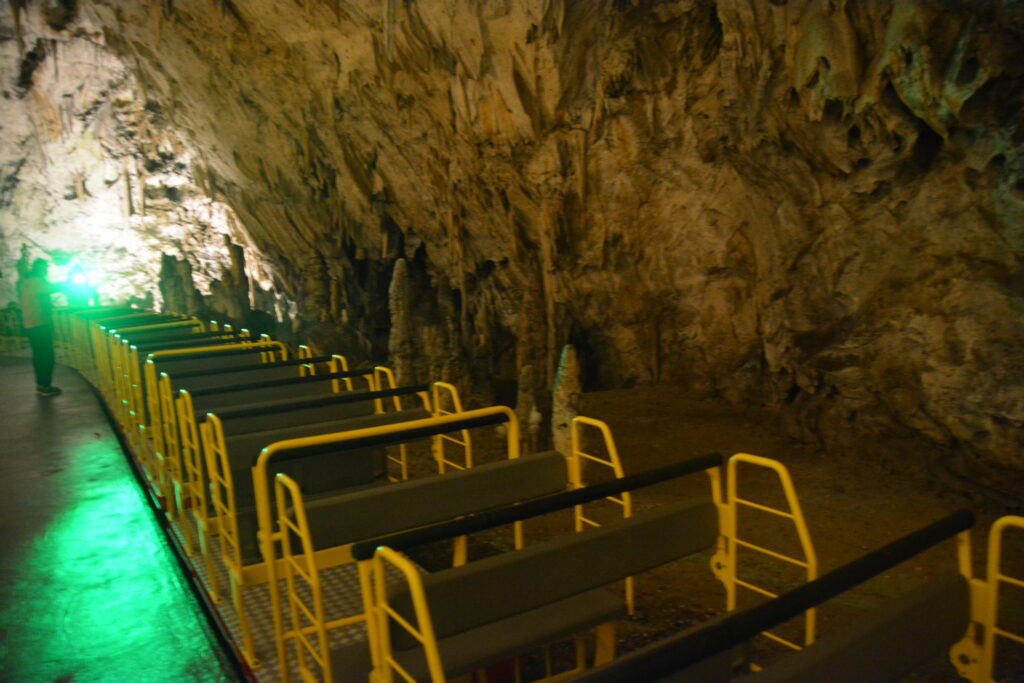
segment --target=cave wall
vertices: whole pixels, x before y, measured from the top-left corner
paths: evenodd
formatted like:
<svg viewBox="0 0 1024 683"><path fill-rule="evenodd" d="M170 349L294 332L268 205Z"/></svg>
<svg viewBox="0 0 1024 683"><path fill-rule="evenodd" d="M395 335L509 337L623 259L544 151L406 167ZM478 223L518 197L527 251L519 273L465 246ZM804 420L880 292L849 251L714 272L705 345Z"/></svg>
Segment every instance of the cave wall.
<svg viewBox="0 0 1024 683"><path fill-rule="evenodd" d="M131 66L145 100L158 103L170 126L196 150L190 171L209 197L230 206L273 272L274 285L296 304L295 332L318 343L378 358L399 353L404 373L418 379L459 377L502 398L520 377L532 377L539 393L551 386L560 347L570 341L579 350L586 388L670 381L682 391L777 408L793 433L835 451L865 453L886 438L925 439L942 469L1004 494L1020 484L1024 419L1024 164L1020 151L1024 133L1024 6L1007 2L764 0L543 0L312 0L272 2L182 0L142 3L97 0L81 8L83 19L103 28L103 42Z"/></svg>

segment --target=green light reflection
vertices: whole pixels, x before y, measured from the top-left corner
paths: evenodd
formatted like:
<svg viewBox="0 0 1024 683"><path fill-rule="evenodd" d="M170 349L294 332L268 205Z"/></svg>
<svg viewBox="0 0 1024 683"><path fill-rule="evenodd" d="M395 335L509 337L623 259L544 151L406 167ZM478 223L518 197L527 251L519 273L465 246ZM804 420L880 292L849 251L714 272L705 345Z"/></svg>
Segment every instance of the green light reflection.
<svg viewBox="0 0 1024 683"><path fill-rule="evenodd" d="M233 681L207 625L138 487L119 453L105 440L78 444L68 459L68 469L59 475L70 489L68 505L33 543L0 617L5 658L16 678L4 680L47 681Z"/></svg>

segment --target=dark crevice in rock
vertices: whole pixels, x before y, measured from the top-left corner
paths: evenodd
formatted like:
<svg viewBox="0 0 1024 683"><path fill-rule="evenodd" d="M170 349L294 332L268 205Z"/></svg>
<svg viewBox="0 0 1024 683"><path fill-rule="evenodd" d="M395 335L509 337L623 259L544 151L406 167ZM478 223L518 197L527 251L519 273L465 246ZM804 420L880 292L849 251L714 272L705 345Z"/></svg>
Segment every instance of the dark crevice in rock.
<svg viewBox="0 0 1024 683"><path fill-rule="evenodd" d="M823 119L828 122L840 122L843 118L845 109L843 103L837 99L830 99L826 101L823 111Z"/></svg>
<svg viewBox="0 0 1024 683"><path fill-rule="evenodd" d="M43 11L46 22L54 31L61 31L68 27L77 17L79 8L77 0L56 0L55 4L46 6Z"/></svg>
<svg viewBox="0 0 1024 683"><path fill-rule="evenodd" d="M975 125L988 130L1012 126L1018 122L1024 99L1024 78L1012 78L1004 76L998 76L989 80L979 88L974 93L963 105L960 111L960 121L968 125Z"/></svg>
<svg viewBox="0 0 1024 683"><path fill-rule="evenodd" d="M971 57L962 64L956 79L957 84L962 86L971 84L975 79L980 68L980 63L976 58Z"/></svg>
<svg viewBox="0 0 1024 683"><path fill-rule="evenodd" d="M912 151L912 160L918 171L922 174L926 173L933 165L943 146L943 138L922 121L918 127L918 135Z"/></svg>
<svg viewBox="0 0 1024 683"><path fill-rule="evenodd" d="M834 346L839 342L848 337L856 325L856 321L851 318L843 318L830 324L823 325L818 329L811 331L793 334L793 345L801 351L806 358L810 358L828 347Z"/></svg>
<svg viewBox="0 0 1024 683"><path fill-rule="evenodd" d="M847 136L847 142L848 146L853 147L860 141L861 137L861 130L859 126L853 125L848 129Z"/></svg>
<svg viewBox="0 0 1024 683"><path fill-rule="evenodd" d="M710 64L717 58L723 43L723 27L717 12L717 7L715 3L710 3L706 6L708 30L701 51L701 58L704 65Z"/></svg>
<svg viewBox="0 0 1024 683"><path fill-rule="evenodd" d="M16 83L16 87L21 91L21 97L31 88L33 80L33 74L46 58L46 48L44 39L38 39L33 47L20 61Z"/></svg>
<svg viewBox="0 0 1024 683"><path fill-rule="evenodd" d="M220 11L235 20L243 32L248 32L248 27L238 8L233 0L218 0L218 4Z"/></svg>

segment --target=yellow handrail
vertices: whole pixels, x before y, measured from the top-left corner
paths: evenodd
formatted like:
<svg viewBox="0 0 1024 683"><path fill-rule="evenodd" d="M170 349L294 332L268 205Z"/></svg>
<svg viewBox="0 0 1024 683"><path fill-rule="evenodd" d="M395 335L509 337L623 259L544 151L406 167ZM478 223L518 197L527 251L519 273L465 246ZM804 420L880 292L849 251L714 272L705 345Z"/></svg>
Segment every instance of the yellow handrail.
<svg viewBox="0 0 1024 683"><path fill-rule="evenodd" d="M240 348L267 347L276 349L283 354L287 353L287 347L281 342L246 341L237 343L155 351L148 353L144 367L144 381L133 382L130 391L132 398L128 405L139 407L129 410L125 430L138 435L134 446L136 454L165 505L171 505L172 492L168 490L169 481L166 467L167 457L179 457L168 455L165 437L169 430L177 428L165 424L165 420L175 419L178 413L171 407L166 411L162 408L160 387L155 364L157 360L169 357L196 354L213 350L222 350ZM137 368L138 364L133 360L130 365Z"/></svg>
<svg viewBox="0 0 1024 683"><path fill-rule="evenodd" d="M570 484L572 488L581 488L585 485L583 479L583 461L589 461L611 469L615 478L622 478L624 474L619 454L610 427L604 421L584 416L575 416L570 423L571 444L570 471ZM583 427L596 428L601 435L607 457L603 457L583 451ZM574 527L576 532L580 532L586 527L599 527L600 523L586 516L583 505L576 505L574 509ZM605 499L621 507L623 518L632 517L632 495L627 491L618 496L609 496ZM626 577L625 584L627 610L630 615L635 614L635 582L633 577Z"/></svg>
<svg viewBox="0 0 1024 683"><path fill-rule="evenodd" d="M724 503L720 506L721 528L725 538L724 551L720 549L712 559L712 568L715 575L725 585L728 611L736 609L737 586L769 597L778 597L776 594L737 576L738 551L740 547L805 568L807 581L817 578L818 565L816 555L799 501L787 469L779 461L749 454L739 453L730 458L727 465L727 493ZM738 507L747 507L791 520L796 528L804 558L797 558L738 538ZM774 508L740 497L737 470L740 463L771 469L777 476L782 486L788 510ZM762 632L767 637L796 651L814 643L816 628L816 609L810 609L805 613L804 646L769 632Z"/></svg>
<svg viewBox="0 0 1024 683"><path fill-rule="evenodd" d="M446 434L438 435L433 442L432 447L433 455L437 464L439 473L446 472L446 465L459 470L470 469L473 465L472 440L468 430L459 430L459 438ZM456 387L450 383L438 381L433 383L431 389L431 411L434 416L451 415L463 413L461 401ZM455 444L463 449L463 460L461 464L447 458L445 452L445 442ZM444 407L447 402L452 406L450 410Z"/></svg>
<svg viewBox="0 0 1024 683"><path fill-rule="evenodd" d="M291 629L281 634L281 638L292 639L296 644L296 661L302 681L317 680L314 672L308 666L305 654L320 667L323 681L329 682L333 680L322 589L319 573L313 559L314 553L302 495L298 484L284 473L278 473L275 478L275 494L282 559L282 571L285 584L285 597L291 624ZM286 659L282 659L280 669L282 683L289 683L290 674ZM296 577L300 578L308 588L308 602L296 587ZM298 540L302 552L295 554L292 550L292 538ZM280 648L279 657L286 651ZM315 634L315 643L309 638Z"/></svg>
<svg viewBox="0 0 1024 683"><path fill-rule="evenodd" d="M268 464L276 453L294 449L327 445L339 445L349 441L366 437L394 435L429 427L438 427L474 418L502 415L506 418L506 433L507 451L510 459L519 456L519 427L516 414L507 406L494 406L469 411L460 414L444 415L416 420L328 434L286 440L273 443L262 450L252 471L257 523L257 533L267 581L272 586L277 584L274 545L281 540L281 530L274 531L271 515L272 506L267 475ZM277 591L270 591L272 613L274 617L275 633L282 633L280 597ZM221 429L219 420L212 413L207 419L214 440ZM238 566L232 573L232 578L242 576L240 552L235 555L238 559ZM225 453L218 448L218 455L225 459L222 466L230 479ZM230 504L234 510L233 495ZM230 481L226 481L226 486L230 486Z"/></svg>
<svg viewBox="0 0 1024 683"><path fill-rule="evenodd" d="M411 675L392 657L386 654L391 651L389 621L393 620L421 644L426 658L431 683L445 683L445 678L440 655L425 592L419 572L410 560L385 546L376 549L373 562L373 586L377 613L372 621L380 643L381 667L379 671L382 683L392 683L396 671L406 682L415 683ZM400 571L408 586L417 625L413 625L403 617L388 604L387 587L387 564Z"/></svg>
<svg viewBox="0 0 1024 683"><path fill-rule="evenodd" d="M999 597L1001 583L1024 589L1024 577L1007 575L1003 570L1003 544L1005 531L1015 528L1024 531L1024 516L1009 515L998 518L989 531L985 580L971 577L970 543L969 535L961 540L961 573L969 580L971 588L971 624L964 638L950 649L950 659L960 675L973 683L994 683L996 647L1000 638L1024 645L1024 633L1011 632L1000 623ZM978 629L983 633L979 644Z"/></svg>

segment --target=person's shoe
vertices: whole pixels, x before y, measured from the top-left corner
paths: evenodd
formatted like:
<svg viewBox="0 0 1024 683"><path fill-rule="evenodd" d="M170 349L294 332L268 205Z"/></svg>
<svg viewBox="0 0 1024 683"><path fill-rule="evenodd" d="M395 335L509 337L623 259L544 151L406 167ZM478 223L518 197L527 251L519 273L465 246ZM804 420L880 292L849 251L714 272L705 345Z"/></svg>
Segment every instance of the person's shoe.
<svg viewBox="0 0 1024 683"><path fill-rule="evenodd" d="M62 392L60 388L51 385L49 386L37 386L37 394L47 396L56 396L61 394Z"/></svg>

